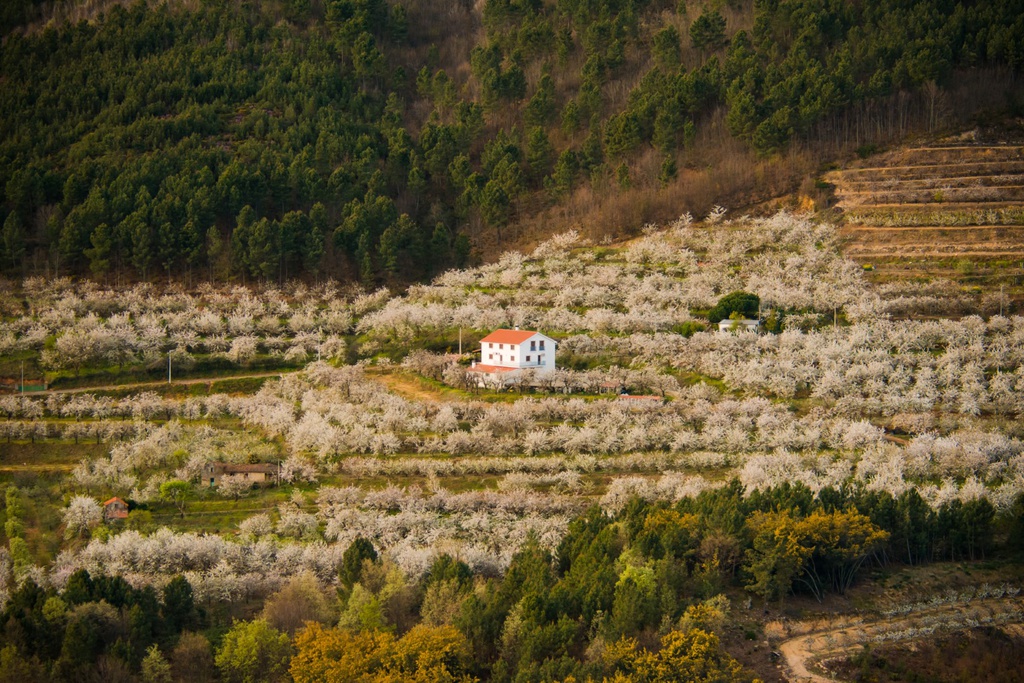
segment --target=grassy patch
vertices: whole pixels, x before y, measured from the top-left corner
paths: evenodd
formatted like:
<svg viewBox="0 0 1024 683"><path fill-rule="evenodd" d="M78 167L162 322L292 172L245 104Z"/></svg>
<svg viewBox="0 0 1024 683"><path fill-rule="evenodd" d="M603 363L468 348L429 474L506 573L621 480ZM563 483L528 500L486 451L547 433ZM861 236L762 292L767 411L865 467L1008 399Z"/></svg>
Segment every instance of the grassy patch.
<svg viewBox="0 0 1024 683"><path fill-rule="evenodd" d="M0 443L0 468L15 468L19 466L46 465L74 465L84 458L100 457L106 455L110 448L109 444L55 442L46 442L28 443L22 442Z"/></svg>
<svg viewBox="0 0 1024 683"><path fill-rule="evenodd" d="M221 497L213 491L202 489L199 494L188 503L184 517L180 516L176 508L165 504L151 504L150 510L154 527L166 526L177 531L188 531L200 533L234 533L239 523L245 519L261 512L273 512L278 505L290 499L292 487L267 487L255 489L237 500Z"/></svg>
<svg viewBox="0 0 1024 683"><path fill-rule="evenodd" d="M684 387L694 386L703 383L716 388L725 393L735 393L724 381L707 375L691 371L674 371L669 374L675 376L680 385Z"/></svg>
<svg viewBox="0 0 1024 683"><path fill-rule="evenodd" d="M167 368L164 363L157 367L148 368L138 367L126 367L84 368L77 374L71 371L64 371L48 374L50 388L57 389L88 388L94 386L111 386L152 382L165 382L167 378ZM242 367L221 358L210 357L198 359L193 368L188 370L172 368L172 378L176 380L205 379L211 380L264 372L295 370L300 369L304 364L287 362L276 356L259 356Z"/></svg>

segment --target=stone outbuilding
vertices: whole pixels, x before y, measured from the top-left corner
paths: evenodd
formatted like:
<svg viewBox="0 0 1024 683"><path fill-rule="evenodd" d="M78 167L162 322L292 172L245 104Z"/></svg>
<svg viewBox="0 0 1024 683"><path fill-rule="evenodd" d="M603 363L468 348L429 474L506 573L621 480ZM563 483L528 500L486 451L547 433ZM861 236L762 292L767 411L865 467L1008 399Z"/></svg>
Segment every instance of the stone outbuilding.
<svg viewBox="0 0 1024 683"><path fill-rule="evenodd" d="M229 475L241 478L249 483L261 485L276 483L279 472L279 465L271 463L239 464L216 462L209 462L204 465L202 479L203 484L214 487L219 485L223 476Z"/></svg>

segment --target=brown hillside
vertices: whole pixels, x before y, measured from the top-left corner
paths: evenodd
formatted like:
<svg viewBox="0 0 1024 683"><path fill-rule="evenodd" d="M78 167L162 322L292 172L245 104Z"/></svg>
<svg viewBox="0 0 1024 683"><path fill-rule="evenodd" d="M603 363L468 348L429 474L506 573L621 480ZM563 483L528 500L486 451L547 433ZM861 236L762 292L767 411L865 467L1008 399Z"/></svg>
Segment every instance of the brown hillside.
<svg viewBox="0 0 1024 683"><path fill-rule="evenodd" d="M872 278L881 281L911 277L945 277L970 285L1002 286L1010 297L1018 298L1024 276L1024 145L1021 133L975 131L921 145L896 149L855 162L824 177L834 188L836 207L842 211L846 254L873 270Z"/></svg>

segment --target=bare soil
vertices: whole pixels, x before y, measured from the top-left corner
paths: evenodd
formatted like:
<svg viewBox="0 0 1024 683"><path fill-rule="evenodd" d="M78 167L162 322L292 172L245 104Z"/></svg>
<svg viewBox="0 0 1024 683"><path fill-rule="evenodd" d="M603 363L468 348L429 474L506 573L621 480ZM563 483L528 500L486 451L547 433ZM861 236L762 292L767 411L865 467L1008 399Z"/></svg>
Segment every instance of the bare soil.
<svg viewBox="0 0 1024 683"><path fill-rule="evenodd" d="M386 387L389 391L407 399L418 401L435 402L451 401L443 391L434 387L414 376L400 371L375 374L374 378Z"/></svg>
<svg viewBox="0 0 1024 683"><path fill-rule="evenodd" d="M1019 140L1006 140L1005 132L971 131L963 136L910 147L899 148L850 163L846 168L825 174L824 180L833 187L836 208L842 210L845 223L841 230L845 254L863 263L881 261L887 264L911 264L932 275L960 281L965 274L963 262L1010 262L1013 275L1003 268L991 276L1016 278L1016 262L1024 261L1024 144ZM975 145L951 141L964 139L973 140ZM976 273L965 273L976 279Z"/></svg>
<svg viewBox="0 0 1024 683"><path fill-rule="evenodd" d="M828 683L835 680L836 664L868 644L880 642L898 642L933 638L937 634L956 632L973 623L994 626L1020 623L1024 600L1015 597L973 601L967 604L954 603L918 610L897 618L865 619L842 617L830 621L818 620L797 623L789 626L790 637L778 647L785 663L787 680L795 682Z"/></svg>
<svg viewBox="0 0 1024 683"><path fill-rule="evenodd" d="M963 681L999 681L1003 683L1024 683L1024 669L1019 665L1024 659L1024 631L1019 624L1003 627L979 627L931 641L896 644L865 648L838 664L838 678L859 683L919 682L956 683Z"/></svg>

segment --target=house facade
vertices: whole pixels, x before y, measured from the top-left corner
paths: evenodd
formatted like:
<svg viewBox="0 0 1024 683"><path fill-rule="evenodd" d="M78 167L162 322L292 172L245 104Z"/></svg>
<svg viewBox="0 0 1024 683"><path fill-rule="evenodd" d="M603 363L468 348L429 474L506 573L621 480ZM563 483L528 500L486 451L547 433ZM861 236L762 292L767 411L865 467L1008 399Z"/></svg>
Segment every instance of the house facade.
<svg viewBox="0 0 1024 683"><path fill-rule="evenodd" d="M203 484L213 488L219 485L223 476L228 475L240 478L253 484L262 484L273 483L278 473L278 465L269 463L245 464L234 464L218 462L209 462L204 465L202 479Z"/></svg>
<svg viewBox="0 0 1024 683"><path fill-rule="evenodd" d="M481 340L481 357L478 364L511 370L532 369L539 373L549 372L555 370L555 358L557 342L551 338L536 331L499 329L489 334Z"/></svg>
<svg viewBox="0 0 1024 683"><path fill-rule="evenodd" d="M481 340L480 361L472 364L468 371L476 376L478 385L483 386L488 383L497 384L511 384L523 371L530 370L538 374L548 373L555 369L555 357L557 342L551 338L536 331L513 329L499 329L489 334Z"/></svg>
<svg viewBox="0 0 1024 683"><path fill-rule="evenodd" d="M759 320L742 318L743 319L734 319L729 318L721 320L718 324L720 333L727 333L748 331L756 333L760 332L761 324Z"/></svg>

